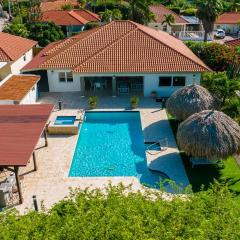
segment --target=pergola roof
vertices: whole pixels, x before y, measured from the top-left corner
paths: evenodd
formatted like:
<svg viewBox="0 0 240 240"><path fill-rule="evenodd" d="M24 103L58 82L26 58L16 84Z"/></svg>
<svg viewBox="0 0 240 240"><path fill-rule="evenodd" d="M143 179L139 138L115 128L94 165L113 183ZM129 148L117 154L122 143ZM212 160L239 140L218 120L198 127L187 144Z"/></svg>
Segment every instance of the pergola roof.
<svg viewBox="0 0 240 240"><path fill-rule="evenodd" d="M39 139L43 132L46 124L52 111L54 106L50 104L35 104L33 105L0 105L0 166L26 166L37 144Z"/></svg>

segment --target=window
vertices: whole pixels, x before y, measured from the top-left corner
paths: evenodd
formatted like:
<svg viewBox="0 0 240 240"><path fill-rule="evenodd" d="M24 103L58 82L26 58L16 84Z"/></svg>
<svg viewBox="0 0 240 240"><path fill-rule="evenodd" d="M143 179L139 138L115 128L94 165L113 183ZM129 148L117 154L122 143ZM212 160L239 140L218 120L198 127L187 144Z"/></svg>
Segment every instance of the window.
<svg viewBox="0 0 240 240"><path fill-rule="evenodd" d="M185 86L185 84L186 78L182 76L178 77L173 77L173 86Z"/></svg>
<svg viewBox="0 0 240 240"><path fill-rule="evenodd" d="M65 82L65 72L59 72L59 82Z"/></svg>
<svg viewBox="0 0 240 240"><path fill-rule="evenodd" d="M163 76L165 77L159 77L159 86L171 86L172 77L168 76Z"/></svg>
<svg viewBox="0 0 240 240"><path fill-rule="evenodd" d="M67 78L67 82L73 82L73 77L72 72L67 72L66 74Z"/></svg>

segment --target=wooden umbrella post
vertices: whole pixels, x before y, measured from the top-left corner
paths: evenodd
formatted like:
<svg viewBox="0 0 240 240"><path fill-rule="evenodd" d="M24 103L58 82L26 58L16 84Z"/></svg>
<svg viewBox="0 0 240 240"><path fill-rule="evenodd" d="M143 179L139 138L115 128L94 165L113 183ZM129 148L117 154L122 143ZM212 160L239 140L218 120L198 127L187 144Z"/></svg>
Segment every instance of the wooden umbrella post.
<svg viewBox="0 0 240 240"><path fill-rule="evenodd" d="M36 158L35 152L34 151L32 155L33 157L34 171L37 171L37 167Z"/></svg>
<svg viewBox="0 0 240 240"><path fill-rule="evenodd" d="M46 128L44 128L44 135L45 143L45 147L49 146L48 145L47 135Z"/></svg>

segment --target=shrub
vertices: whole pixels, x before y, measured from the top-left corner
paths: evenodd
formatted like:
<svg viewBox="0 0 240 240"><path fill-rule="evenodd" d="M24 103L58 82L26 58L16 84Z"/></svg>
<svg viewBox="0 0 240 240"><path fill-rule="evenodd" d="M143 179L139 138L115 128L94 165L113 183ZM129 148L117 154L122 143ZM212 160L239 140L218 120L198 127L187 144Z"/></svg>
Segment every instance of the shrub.
<svg viewBox="0 0 240 240"><path fill-rule="evenodd" d="M90 191L91 190L76 191L72 193L70 198L63 200L57 204L49 212L30 212L24 216L20 216L16 213L8 211L0 214L0 239L8 240L17 239L70 239L68 240L80 239L84 240L93 239L105 240L110 239L120 239L124 240L137 239L160 239L164 240L183 239L193 239L197 240L210 239L240 239L240 204L238 199L228 191L227 187L215 183L209 191L189 195L189 200L184 201L177 197L169 201L163 201L161 192L149 192L143 193L137 192L125 193L130 191L122 186L110 187L103 193L98 190Z"/></svg>
<svg viewBox="0 0 240 240"><path fill-rule="evenodd" d="M133 98L132 96L130 100L132 108L136 108L138 105L140 100L138 96L133 96Z"/></svg>
<svg viewBox="0 0 240 240"><path fill-rule="evenodd" d="M234 50L227 46L226 45L212 42L211 43L199 42L194 42L188 41L190 42L186 42L186 45L206 64L212 69L216 71L226 71L229 66L232 62L234 58Z"/></svg>
<svg viewBox="0 0 240 240"><path fill-rule="evenodd" d="M91 109L96 108L98 100L98 97L96 96L90 96L88 100L88 101L90 108L93 108Z"/></svg>

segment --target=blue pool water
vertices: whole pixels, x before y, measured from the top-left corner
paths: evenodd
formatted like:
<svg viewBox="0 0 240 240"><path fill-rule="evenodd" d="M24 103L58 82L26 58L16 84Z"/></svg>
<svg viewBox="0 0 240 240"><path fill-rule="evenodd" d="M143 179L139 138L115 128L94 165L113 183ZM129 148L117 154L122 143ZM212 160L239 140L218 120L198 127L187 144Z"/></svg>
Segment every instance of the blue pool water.
<svg viewBox="0 0 240 240"><path fill-rule="evenodd" d="M84 122L81 128L72 163L69 174L70 177L83 177L124 176L134 176L138 178L140 182L149 185L154 186L161 181L165 177L157 173L148 170L147 166L144 141L141 124L140 116L140 112L86 112Z"/></svg>
<svg viewBox="0 0 240 240"><path fill-rule="evenodd" d="M74 116L57 116L56 121L55 119L54 125L74 125L74 124L76 117Z"/></svg>

